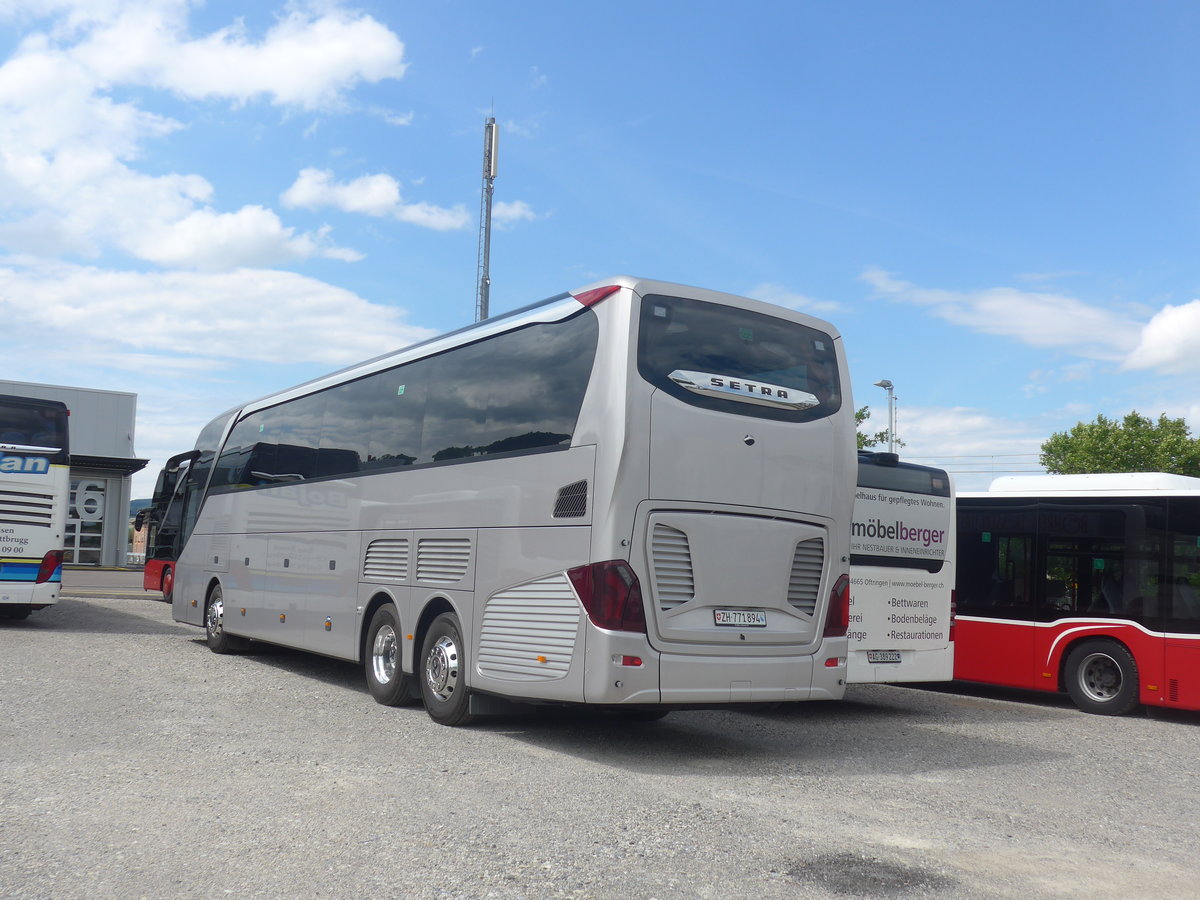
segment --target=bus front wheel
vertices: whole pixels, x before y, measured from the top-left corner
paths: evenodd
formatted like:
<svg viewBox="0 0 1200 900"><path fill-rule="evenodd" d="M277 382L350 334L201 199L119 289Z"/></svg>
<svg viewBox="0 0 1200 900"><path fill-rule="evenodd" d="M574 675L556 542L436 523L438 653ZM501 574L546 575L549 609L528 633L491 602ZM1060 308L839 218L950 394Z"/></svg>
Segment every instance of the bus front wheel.
<svg viewBox="0 0 1200 900"><path fill-rule="evenodd" d="M1124 646L1108 640L1088 640L1076 646L1067 657L1065 669L1067 691L1075 704L1083 711L1103 715L1125 715L1138 705L1139 688L1136 661Z"/></svg>
<svg viewBox="0 0 1200 900"><path fill-rule="evenodd" d="M163 570L161 581L161 590L163 597L163 601L169 604L173 603L173 584L174 580L173 569L171 566L165 566Z"/></svg>
<svg viewBox="0 0 1200 900"><path fill-rule="evenodd" d="M456 615L442 612L431 624L424 641L419 672L422 699L429 715L434 721L447 726L466 725L472 718L469 709L469 693L465 685L466 659L462 630Z"/></svg>
<svg viewBox="0 0 1200 900"><path fill-rule="evenodd" d="M207 646L215 653L224 654L233 652L239 645L236 639L224 632L224 607L222 590L220 585L215 585L209 593L205 610L205 623Z"/></svg>
<svg viewBox="0 0 1200 900"><path fill-rule="evenodd" d="M364 667L369 690L374 699L382 705L395 706L401 705L411 700L410 677L403 672L401 665L401 650L400 627L397 615L392 606L384 605L374 613L368 630L364 656Z"/></svg>

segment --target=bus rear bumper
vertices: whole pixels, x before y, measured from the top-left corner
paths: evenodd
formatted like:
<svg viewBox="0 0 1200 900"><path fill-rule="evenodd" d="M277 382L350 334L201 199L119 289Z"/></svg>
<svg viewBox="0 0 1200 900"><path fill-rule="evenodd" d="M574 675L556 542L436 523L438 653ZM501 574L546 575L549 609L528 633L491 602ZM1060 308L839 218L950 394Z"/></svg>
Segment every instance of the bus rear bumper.
<svg viewBox="0 0 1200 900"><path fill-rule="evenodd" d="M0 605L11 605L28 606L36 610L54 604L58 601L61 588L61 582L46 582L39 584L31 584L27 582L0 582Z"/></svg>
<svg viewBox="0 0 1200 900"><path fill-rule="evenodd" d="M661 702L667 704L778 702L840 699L844 694L845 684L844 656L841 667L826 668L816 656L746 657L719 658L665 653L661 658Z"/></svg>
<svg viewBox="0 0 1200 900"><path fill-rule="evenodd" d="M643 636L596 630L590 634L585 697L587 703L617 704L709 705L842 699L846 682L846 646L830 648L828 639L817 653L770 656L727 656L654 651ZM836 665L825 665L827 656Z"/></svg>

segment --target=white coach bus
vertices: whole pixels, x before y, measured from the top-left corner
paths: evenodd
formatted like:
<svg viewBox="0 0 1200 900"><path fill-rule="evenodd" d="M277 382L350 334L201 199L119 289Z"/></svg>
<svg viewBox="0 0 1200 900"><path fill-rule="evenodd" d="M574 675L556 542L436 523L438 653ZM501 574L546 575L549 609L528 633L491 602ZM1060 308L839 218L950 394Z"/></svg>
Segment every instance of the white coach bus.
<svg viewBox="0 0 1200 900"><path fill-rule="evenodd" d="M347 369L229 411L202 430L181 494L183 521L172 603L175 620L206 628L209 647L223 653L251 638L363 663L369 689L378 702L395 705L420 697L433 720L454 726L499 705L488 698L615 706L647 719L679 706L840 698L844 693L854 426L841 338L829 323L742 297L623 276L612 278Z"/></svg>
<svg viewBox="0 0 1200 900"><path fill-rule="evenodd" d="M0 618L21 619L58 601L61 587L65 531L70 493L69 474L68 408L62 402L0 394Z"/></svg>
<svg viewBox="0 0 1200 900"><path fill-rule="evenodd" d="M858 482L851 539L851 585L848 680L853 683L948 681L953 678L955 609L955 493L951 477L942 469L899 461L894 453L858 452Z"/></svg>

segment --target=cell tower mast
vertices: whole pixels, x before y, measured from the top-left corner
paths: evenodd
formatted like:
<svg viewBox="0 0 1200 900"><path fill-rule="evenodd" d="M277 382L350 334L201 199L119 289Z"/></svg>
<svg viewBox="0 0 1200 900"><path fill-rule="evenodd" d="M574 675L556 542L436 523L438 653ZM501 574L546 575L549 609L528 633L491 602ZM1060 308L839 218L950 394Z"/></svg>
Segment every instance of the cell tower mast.
<svg viewBox="0 0 1200 900"><path fill-rule="evenodd" d="M490 279L490 242L493 188L497 170L498 128L494 117L489 117L485 123L479 238L477 258L477 283L476 322L483 321L489 317Z"/></svg>

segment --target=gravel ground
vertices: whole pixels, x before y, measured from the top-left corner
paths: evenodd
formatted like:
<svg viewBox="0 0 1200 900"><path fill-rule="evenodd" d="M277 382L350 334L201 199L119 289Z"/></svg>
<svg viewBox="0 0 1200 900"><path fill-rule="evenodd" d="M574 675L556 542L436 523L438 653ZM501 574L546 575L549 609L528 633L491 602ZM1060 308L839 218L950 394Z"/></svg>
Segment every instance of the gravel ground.
<svg viewBox="0 0 1200 900"><path fill-rule="evenodd" d="M1016 898L1194 898L1200 891L1196 820L1200 807L1200 715L1174 713L1111 719L1080 714L1064 700L1006 692L858 686L839 704L801 704L770 711L679 711L656 723L631 723L588 711L542 711L495 718L461 730L437 726L418 708L391 709L372 703L357 666L279 649L218 658L204 647L201 632L173 624L168 606L147 599L70 598L21 622L0 621L0 897L179 897Z"/></svg>

